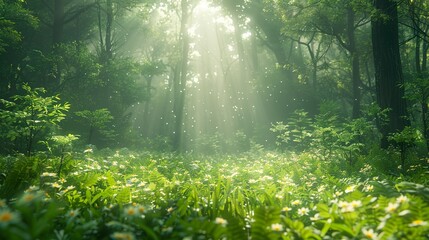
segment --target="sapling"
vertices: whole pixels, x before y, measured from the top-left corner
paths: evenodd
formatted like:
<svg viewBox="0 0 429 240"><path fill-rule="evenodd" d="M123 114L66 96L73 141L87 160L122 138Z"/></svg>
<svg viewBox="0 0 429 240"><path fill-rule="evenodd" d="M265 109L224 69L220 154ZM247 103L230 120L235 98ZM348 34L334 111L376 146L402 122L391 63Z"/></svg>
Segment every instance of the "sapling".
<svg viewBox="0 0 429 240"><path fill-rule="evenodd" d="M50 140L53 142L52 146L48 145L47 143L48 149L52 154L52 148L56 149L59 151L60 157L60 165L59 165L57 174L59 178L61 173L62 168L66 155L70 154L72 149L72 143L76 140L78 140L78 136L76 136L72 134L69 134L65 136L58 135L56 136L52 136Z"/></svg>
<svg viewBox="0 0 429 240"><path fill-rule="evenodd" d="M26 92L22 95L16 95L11 97L11 101L3 99L0 99L0 137L5 138L11 141L20 140L24 141L26 146L26 152L27 156L31 156L36 138L44 137L43 132L51 127L57 126L66 116L65 112L69 111L70 105L69 103L60 104L60 99L58 95L45 97L46 90L42 88L36 88L32 89L28 84L23 84L22 89Z"/></svg>

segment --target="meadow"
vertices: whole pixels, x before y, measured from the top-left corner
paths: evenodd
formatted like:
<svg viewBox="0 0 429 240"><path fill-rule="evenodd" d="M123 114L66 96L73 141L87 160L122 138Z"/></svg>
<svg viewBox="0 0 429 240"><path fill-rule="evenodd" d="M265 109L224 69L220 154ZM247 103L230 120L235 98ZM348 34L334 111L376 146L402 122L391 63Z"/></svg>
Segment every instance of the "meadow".
<svg viewBox="0 0 429 240"><path fill-rule="evenodd" d="M261 150L233 155L179 155L168 153L137 152L123 149L117 151L106 149L100 150L88 149L63 157L62 172L58 175L60 157L34 156L29 164L27 157L1 157L2 169L9 167L9 173L21 176L21 180L15 176L16 185L12 184L12 178L6 176L1 186L26 187L24 192L9 200L0 200L0 239L225 239L429 239L429 197L427 160L423 160L409 167L407 173L395 175L383 174L372 165L362 161L351 166L339 158L322 160L307 151L300 154L272 152ZM33 176L34 180L25 182L25 176Z"/></svg>

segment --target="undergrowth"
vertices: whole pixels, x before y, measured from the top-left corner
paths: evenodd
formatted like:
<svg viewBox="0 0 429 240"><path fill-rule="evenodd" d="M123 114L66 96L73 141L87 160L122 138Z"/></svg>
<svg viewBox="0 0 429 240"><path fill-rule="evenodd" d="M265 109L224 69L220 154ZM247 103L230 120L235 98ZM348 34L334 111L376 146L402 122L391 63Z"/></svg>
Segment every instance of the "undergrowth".
<svg viewBox="0 0 429 240"><path fill-rule="evenodd" d="M0 239L235 239L427 239L429 235L429 189L426 181L428 173L424 159L410 166L406 175L385 175L361 158L352 166L335 158L320 160L317 155L307 152L301 154L264 152L219 156L181 156L165 153L135 152L124 149L118 151L102 150L94 152L90 150L68 157L62 166L62 176L58 176L57 171L59 159L44 155L29 157L2 157L0 163L4 178L1 182L0 221ZM18 188L26 189L20 194Z"/></svg>

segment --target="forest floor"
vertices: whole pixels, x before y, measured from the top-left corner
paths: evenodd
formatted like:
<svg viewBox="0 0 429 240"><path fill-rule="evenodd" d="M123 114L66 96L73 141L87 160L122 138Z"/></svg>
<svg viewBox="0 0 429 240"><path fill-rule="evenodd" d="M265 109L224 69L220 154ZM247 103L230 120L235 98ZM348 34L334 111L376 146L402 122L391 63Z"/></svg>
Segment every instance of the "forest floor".
<svg viewBox="0 0 429 240"><path fill-rule="evenodd" d="M95 152L89 151L67 158L60 177L57 172L59 158L51 158L43 162L46 167L41 170L40 175L24 192L12 200L0 200L0 239L247 239L429 239L429 189L426 183L429 172L425 164L410 166L408 174L395 176L383 174L373 166L364 162L349 166L339 159L321 161L310 153L294 154L262 151L235 155L213 156L182 156L166 153L135 152L124 149L118 151L102 150Z"/></svg>

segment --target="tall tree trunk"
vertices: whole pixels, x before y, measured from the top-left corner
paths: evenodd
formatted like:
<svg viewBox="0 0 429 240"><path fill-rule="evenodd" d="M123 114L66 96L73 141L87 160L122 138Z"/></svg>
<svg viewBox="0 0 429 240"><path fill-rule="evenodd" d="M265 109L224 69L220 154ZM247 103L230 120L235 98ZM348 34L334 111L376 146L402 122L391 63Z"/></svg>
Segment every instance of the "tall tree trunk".
<svg viewBox="0 0 429 240"><path fill-rule="evenodd" d="M182 140L183 128L183 116L185 104L186 90L186 84L188 69L189 47L189 36L187 32L187 24L189 16L189 4L187 0L181 0L181 20L180 35L181 53L181 57L177 65L176 70L173 81L174 81L174 102L173 111L175 118L175 127L173 139L173 150L177 151L179 152L183 150Z"/></svg>
<svg viewBox="0 0 429 240"><path fill-rule="evenodd" d="M404 98L403 79L402 67L401 63L399 47L397 1L391 0L374 0L374 6L379 13L384 15L383 17L375 16L372 19L372 40L375 71L377 103L382 110L388 109L388 122L379 126L380 130L382 134L381 147L386 149L390 144L388 141L388 136L393 133L401 131L410 123L407 117L406 103Z"/></svg>
<svg viewBox="0 0 429 240"><path fill-rule="evenodd" d="M64 11L65 4L64 0L55 0L54 5L54 12L53 31L53 37L52 42L53 40L53 45L55 45L61 42L63 37L64 19Z"/></svg>
<svg viewBox="0 0 429 240"><path fill-rule="evenodd" d="M422 113L423 133L426 141L426 145L428 151L429 149L429 134L428 117L429 113L428 106L429 93L427 89L423 88L422 91L422 96L421 105ZM421 69L423 77L427 78L428 76L428 68L427 64L428 56L429 45L428 42L428 38L425 36L422 47L422 54Z"/></svg>
<svg viewBox="0 0 429 240"><path fill-rule="evenodd" d="M112 29L114 17L113 10L113 4L112 0L107 0L106 3L106 24L105 43L105 57L107 61L111 60L112 56L113 49L112 48Z"/></svg>
<svg viewBox="0 0 429 240"><path fill-rule="evenodd" d="M352 118L356 118L360 117L361 113L361 87L360 68L359 55L358 50L356 46L354 21L355 23L355 13L352 7L350 5L347 9L347 32L349 43L349 51L351 56L352 62L352 91L353 95L352 104Z"/></svg>

